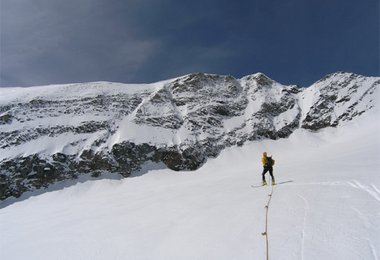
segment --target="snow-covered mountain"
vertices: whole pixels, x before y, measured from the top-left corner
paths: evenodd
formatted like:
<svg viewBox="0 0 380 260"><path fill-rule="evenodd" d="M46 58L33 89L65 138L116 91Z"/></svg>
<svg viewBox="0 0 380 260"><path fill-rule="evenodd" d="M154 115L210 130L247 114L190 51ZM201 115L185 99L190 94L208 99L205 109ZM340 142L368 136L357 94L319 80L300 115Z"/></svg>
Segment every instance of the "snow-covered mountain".
<svg viewBox="0 0 380 260"><path fill-rule="evenodd" d="M325 77L309 87L285 86L260 73L237 79L227 76L198 73L152 84L126 84L103 82L22 88L0 88L0 200L12 196L19 197L23 192L47 186L60 180L77 178L81 174L90 174L95 177L113 172L128 176L148 162L162 163L172 170L195 170L205 163L207 158L217 156L224 148L259 139L277 139L287 137L300 128L316 131L326 127L340 126L370 110L378 110L380 77L366 77L350 73L339 72Z"/></svg>
<svg viewBox="0 0 380 260"><path fill-rule="evenodd" d="M379 124L371 110L360 117L340 127L327 127L315 133L305 129L298 129L288 138L247 142L244 146L224 149L217 158L212 158L202 167L194 171L175 174L169 169L150 170L145 174L131 178L94 180L69 186L69 180L54 184L45 193L27 198L28 193L23 194L20 199L10 198L0 203L0 259L54 260L59 259L69 259L102 260L106 259L163 260L173 259L178 260L239 260L266 259L266 252L271 260L319 260L323 259L366 260L378 260L380 255L380 151ZM273 155L276 161L274 172L278 186L260 187L262 168L260 158L263 151ZM266 205L271 197L267 221L267 237L261 234L266 231ZM266 237L269 241L266 251Z"/></svg>

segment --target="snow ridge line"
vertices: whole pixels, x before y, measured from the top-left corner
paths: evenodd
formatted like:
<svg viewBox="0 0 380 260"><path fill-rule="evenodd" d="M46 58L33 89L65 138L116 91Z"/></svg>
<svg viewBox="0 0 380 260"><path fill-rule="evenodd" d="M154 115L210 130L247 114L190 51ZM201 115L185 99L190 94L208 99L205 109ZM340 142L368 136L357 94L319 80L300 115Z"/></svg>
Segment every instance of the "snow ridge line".
<svg viewBox="0 0 380 260"><path fill-rule="evenodd" d="M265 223L265 230L262 234L264 237L265 235L266 247L266 260L269 260L269 246L268 229L268 216L269 206L273 195L273 191L274 189L272 184L271 192L268 194L269 198L269 199L265 207L264 207L266 212Z"/></svg>

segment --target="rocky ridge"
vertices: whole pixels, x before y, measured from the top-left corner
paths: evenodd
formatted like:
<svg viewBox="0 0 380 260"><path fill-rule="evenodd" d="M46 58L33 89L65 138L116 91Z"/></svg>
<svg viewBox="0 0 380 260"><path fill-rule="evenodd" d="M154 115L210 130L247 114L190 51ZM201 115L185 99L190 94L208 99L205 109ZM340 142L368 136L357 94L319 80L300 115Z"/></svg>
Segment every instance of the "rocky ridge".
<svg viewBox="0 0 380 260"><path fill-rule="evenodd" d="M147 162L163 163L172 170L194 170L200 167L208 158L217 156L223 148L235 145L242 145L248 141L267 138L273 139L286 138L296 129L302 128L314 131L327 127L336 127L349 121L378 106L377 101L380 78L362 76L350 73L338 72L327 76L307 88L301 88L294 85L285 86L259 73L236 79L231 76L226 76L197 73L158 83L141 85L132 85L103 82L27 88L8 88L0 89L1 96L0 101L0 200L6 199L11 196L18 197L24 192L48 186L57 181L76 178L83 173L96 177L111 172L115 172L127 177Z"/></svg>

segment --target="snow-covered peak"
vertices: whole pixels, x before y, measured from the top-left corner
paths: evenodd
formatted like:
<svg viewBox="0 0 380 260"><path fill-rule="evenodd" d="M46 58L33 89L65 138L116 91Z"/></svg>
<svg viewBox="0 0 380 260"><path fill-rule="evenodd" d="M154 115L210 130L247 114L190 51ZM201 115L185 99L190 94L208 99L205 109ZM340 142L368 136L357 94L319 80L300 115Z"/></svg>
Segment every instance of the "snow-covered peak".
<svg viewBox="0 0 380 260"><path fill-rule="evenodd" d="M251 75L246 76L241 79L241 81L246 82L255 82L251 84L257 83L256 84L256 85L261 86L265 86L280 85L279 83L270 78L266 75L263 73L259 72Z"/></svg>

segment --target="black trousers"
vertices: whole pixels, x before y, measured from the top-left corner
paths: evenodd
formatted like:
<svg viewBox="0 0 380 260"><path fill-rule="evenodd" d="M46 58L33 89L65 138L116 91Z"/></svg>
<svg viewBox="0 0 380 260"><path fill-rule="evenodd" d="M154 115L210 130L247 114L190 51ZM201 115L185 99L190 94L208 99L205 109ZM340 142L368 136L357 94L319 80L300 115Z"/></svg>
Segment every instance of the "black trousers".
<svg viewBox="0 0 380 260"><path fill-rule="evenodd" d="M265 181L265 175L269 170L269 173L271 177L273 182L275 181L273 174L273 167L268 167L264 166L262 174L262 180Z"/></svg>

